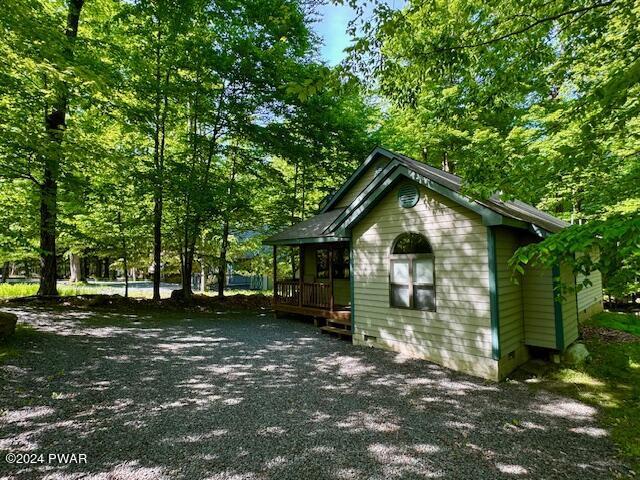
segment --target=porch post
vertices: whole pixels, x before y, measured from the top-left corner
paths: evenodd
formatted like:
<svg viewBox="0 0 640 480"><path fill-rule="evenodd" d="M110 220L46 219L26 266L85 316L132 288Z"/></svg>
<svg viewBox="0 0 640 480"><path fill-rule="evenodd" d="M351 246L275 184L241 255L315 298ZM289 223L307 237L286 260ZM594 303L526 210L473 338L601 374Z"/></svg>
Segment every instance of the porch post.
<svg viewBox="0 0 640 480"><path fill-rule="evenodd" d="M273 247L273 303L277 303L277 251L277 247L275 244Z"/></svg>
<svg viewBox="0 0 640 480"><path fill-rule="evenodd" d="M303 293L304 271L304 244L301 244L299 253L300 257L299 262L299 300L299 306L302 307L303 303Z"/></svg>
<svg viewBox="0 0 640 480"><path fill-rule="evenodd" d="M332 311L334 310L334 296L333 289L334 285L333 276L333 250L334 246L331 244L329 248L328 262L329 266L329 279L330 283L329 300L329 310Z"/></svg>

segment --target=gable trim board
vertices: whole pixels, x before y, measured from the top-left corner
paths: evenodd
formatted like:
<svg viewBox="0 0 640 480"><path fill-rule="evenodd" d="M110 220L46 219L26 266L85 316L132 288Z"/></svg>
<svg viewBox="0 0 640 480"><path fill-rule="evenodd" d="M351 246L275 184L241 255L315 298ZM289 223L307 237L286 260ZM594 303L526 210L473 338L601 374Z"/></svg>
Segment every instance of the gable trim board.
<svg viewBox="0 0 640 480"><path fill-rule="evenodd" d="M321 210L320 213L324 213L331 209L347 192L353 185L357 179L361 177L371 164L381 156L392 159L393 155L388 151L380 147L375 147L374 149L355 171L351 176L329 199L325 205Z"/></svg>

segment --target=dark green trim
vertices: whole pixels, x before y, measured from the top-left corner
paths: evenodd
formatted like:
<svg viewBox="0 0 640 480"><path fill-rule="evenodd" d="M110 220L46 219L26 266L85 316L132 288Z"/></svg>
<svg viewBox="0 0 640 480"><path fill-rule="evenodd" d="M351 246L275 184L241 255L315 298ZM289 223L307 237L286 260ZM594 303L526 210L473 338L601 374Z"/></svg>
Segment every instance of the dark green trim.
<svg viewBox="0 0 640 480"><path fill-rule="evenodd" d="M406 177L466 208L482 216L483 224L487 226L500 225L507 225L515 227L527 228L527 223L507 218L462 195L427 178L420 175L404 166L392 161L389 165L384 175L380 175L377 181L371 183L332 223L327 230L334 231L339 228L348 230L364 216L391 188L396 183L401 179Z"/></svg>
<svg viewBox="0 0 640 480"><path fill-rule="evenodd" d="M402 163L403 167L410 172L406 176L445 196L457 203L481 215L483 220L485 226L503 225L527 230L544 239L552 233L532 223L503 215L479 201L474 201L455 191L419 174ZM382 157L387 158L390 162L382 172L372 179L366 189L370 190L380 182L388 173L388 167L401 164L394 153L381 147L376 147L350 177L326 203L319 213L325 213L332 209L335 205L365 172L374 161ZM351 204L359 204L365 201L366 195L364 189ZM334 231L330 226L328 231Z"/></svg>
<svg viewBox="0 0 640 480"><path fill-rule="evenodd" d="M322 209L320 213L324 213L332 208L335 204L364 173L372 162L382 156L391 160L395 157L391 152L381 147L376 147L350 177L330 199Z"/></svg>
<svg viewBox="0 0 640 480"><path fill-rule="evenodd" d="M499 317L499 311L497 271L496 235L495 229L491 227L487 227L488 254L489 272L490 305L491 313L492 350L492 356L494 360L499 360L501 355L500 346Z"/></svg>
<svg viewBox="0 0 640 480"><path fill-rule="evenodd" d="M552 267L552 274L553 278L552 280L553 286L555 327L556 345L556 349L562 351L564 348L564 331L563 326L562 305L561 298L558 298L561 292L560 283L560 269L558 265Z"/></svg>
<svg viewBox="0 0 640 480"><path fill-rule="evenodd" d="M355 279L354 264L354 255L353 242L352 238L349 242L349 249L350 267L349 265L350 297L351 321L351 325L352 339L355 332L355 284L354 277Z"/></svg>
<svg viewBox="0 0 640 480"><path fill-rule="evenodd" d="M265 245L275 245L286 246L290 245L313 244L323 243L340 242L347 242L351 239L349 237L337 236L326 237L313 237L298 239L288 239L272 241L266 241L262 243Z"/></svg>
<svg viewBox="0 0 640 480"><path fill-rule="evenodd" d="M382 181L376 184L377 188L360 203L355 202L342 213L338 217L329 227L330 231L343 230L348 230L369 212L400 180L402 167L399 167L386 178Z"/></svg>
<svg viewBox="0 0 640 480"><path fill-rule="evenodd" d="M385 184L385 181L390 178L395 180L398 176L398 170L400 166L399 162L393 160L388 163L380 174L358 194L350 205L346 207L342 213L327 227L325 231L335 233L336 231L347 217L361 205L366 204L371 195L375 195L381 185Z"/></svg>
<svg viewBox="0 0 640 480"><path fill-rule="evenodd" d="M576 325L578 328L580 323L579 318L578 297L577 282L577 277L574 272L573 279L574 277L574 287L575 299L576 317L576 321L577 323ZM574 255L574 260L575 258L575 253Z"/></svg>
<svg viewBox="0 0 640 480"><path fill-rule="evenodd" d="M496 225L500 225L504 223L504 217L488 208L468 198L461 194L441 185L438 183L415 172L405 168L407 176L418 183L462 206L482 216L483 224L487 226Z"/></svg>

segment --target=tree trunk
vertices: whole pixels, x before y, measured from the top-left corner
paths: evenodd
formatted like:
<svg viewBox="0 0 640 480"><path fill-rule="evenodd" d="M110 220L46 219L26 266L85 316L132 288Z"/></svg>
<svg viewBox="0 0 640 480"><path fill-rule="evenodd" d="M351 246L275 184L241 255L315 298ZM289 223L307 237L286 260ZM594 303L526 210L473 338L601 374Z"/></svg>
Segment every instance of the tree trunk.
<svg viewBox="0 0 640 480"><path fill-rule="evenodd" d="M128 298L129 282L128 262L126 250L126 247L125 247L123 259L124 266L125 286L125 298Z"/></svg>
<svg viewBox="0 0 640 480"><path fill-rule="evenodd" d="M293 199L291 213L291 225L296 225L296 211L298 188L298 174L299 164L297 159L296 161L294 171L294 184ZM295 254L293 249L289 249L290 251L290 259L292 271L292 278L294 277L295 271Z"/></svg>
<svg viewBox="0 0 640 480"><path fill-rule="evenodd" d="M45 160L44 180L40 186L40 282L38 296L57 296L56 234L57 212L57 179L58 161L49 154ZM55 121L51 119L53 114L47 117L47 129L51 128ZM58 133L51 133L50 137L62 135L62 124Z"/></svg>
<svg viewBox="0 0 640 480"><path fill-rule="evenodd" d="M199 234L200 224L200 212L196 211L191 225L192 209L191 192L187 190L185 202L183 241L181 256L182 263L181 266L182 288L183 297L187 300L193 296L192 284L193 264L195 252L196 239ZM191 184L195 183L194 173L199 156L198 141L198 117L199 91L197 89L190 106L189 129L189 135L191 147L191 167L189 177ZM206 165L206 171L208 172L210 161L210 156ZM199 76L196 76L196 82L199 86Z"/></svg>
<svg viewBox="0 0 640 480"><path fill-rule="evenodd" d="M155 174L154 197L154 212L153 216L154 228L154 244L153 263L154 267L153 278L153 300L160 300L162 236L161 232L163 211L164 173L165 127L168 104L168 94L167 90L170 74L169 69L165 72L164 81L164 90L162 86L162 79L161 64L162 56L161 45L162 31L158 25L156 52L155 51L156 61L155 79L156 85L154 142L154 166Z"/></svg>
<svg viewBox="0 0 640 480"><path fill-rule="evenodd" d="M160 300L161 265L161 239L162 207L162 194L154 194L154 246L153 269L153 300Z"/></svg>
<svg viewBox="0 0 640 480"><path fill-rule="evenodd" d="M4 262L3 266L2 275L2 279L1 283L6 283L8 279L10 271L10 262Z"/></svg>
<svg viewBox="0 0 640 480"><path fill-rule="evenodd" d="M121 245L123 257L123 263L125 282L125 298L128 298L129 283L129 279L127 247L125 231L122 221L122 216L120 210L117 213L117 220L121 241Z"/></svg>
<svg viewBox="0 0 640 480"><path fill-rule="evenodd" d="M206 267L205 258L204 255L201 259L201 282L200 289L202 294L205 294L206 290Z"/></svg>
<svg viewBox="0 0 640 480"><path fill-rule="evenodd" d="M80 281L84 282L86 281L88 276L89 276L88 267L89 267L87 259L84 255L81 259Z"/></svg>
<svg viewBox="0 0 640 480"><path fill-rule="evenodd" d="M82 280L82 268L81 257L77 254L70 252L69 255L70 275L69 282L76 283Z"/></svg>
<svg viewBox="0 0 640 480"><path fill-rule="evenodd" d="M62 85L53 104L52 110L45 115L45 128L52 148L44 157L43 180L40 184L40 284L38 292L38 296L57 296L56 228L57 222L57 185L59 169L62 158L61 145L66 125L66 117L69 94L66 85ZM73 54L72 43L77 37L80 14L85 0L69 0L68 5L66 30L65 34L69 43L66 48L67 58L71 58Z"/></svg>
<svg viewBox="0 0 640 480"><path fill-rule="evenodd" d="M228 247L229 227L229 220L225 218L223 229L223 231L219 261L218 284L218 295L220 298L224 297L224 289L226 281L227 252Z"/></svg>
<svg viewBox="0 0 640 480"><path fill-rule="evenodd" d="M227 256L229 233L229 220L232 210L233 204L228 205L225 213L219 265L218 294L220 298L224 297L224 291L226 280ZM231 172L229 180L229 185L227 189L228 201L231 202L234 197L234 190L237 166L235 155L233 158Z"/></svg>
<svg viewBox="0 0 640 480"><path fill-rule="evenodd" d="M191 298L193 293L192 290L192 282L191 284L193 269L193 250L188 248L183 259L182 272L182 289L184 298L187 300Z"/></svg>

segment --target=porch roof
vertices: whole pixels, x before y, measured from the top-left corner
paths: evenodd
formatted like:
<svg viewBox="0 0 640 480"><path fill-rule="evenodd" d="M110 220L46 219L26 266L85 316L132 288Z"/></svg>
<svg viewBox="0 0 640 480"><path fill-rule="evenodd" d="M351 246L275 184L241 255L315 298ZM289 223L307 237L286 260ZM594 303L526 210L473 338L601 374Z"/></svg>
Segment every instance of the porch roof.
<svg viewBox="0 0 640 480"><path fill-rule="evenodd" d="M334 235L334 233L326 231L329 225L331 225L344 210L344 208L339 208L317 215L290 227L264 240L263 244L272 245L293 245L330 242L349 241L349 237L339 236Z"/></svg>

